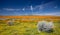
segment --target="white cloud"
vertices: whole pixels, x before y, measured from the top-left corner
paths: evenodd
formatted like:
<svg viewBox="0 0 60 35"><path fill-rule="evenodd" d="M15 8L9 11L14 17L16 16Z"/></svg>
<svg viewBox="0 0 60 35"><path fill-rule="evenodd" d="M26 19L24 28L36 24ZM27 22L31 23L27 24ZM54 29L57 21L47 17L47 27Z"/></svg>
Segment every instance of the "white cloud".
<svg viewBox="0 0 60 35"><path fill-rule="evenodd" d="M56 16L60 16L60 12L55 12L51 13L39 13L41 14L37 13L32 14L34 15L43 15L43 16L47 15Z"/></svg>
<svg viewBox="0 0 60 35"><path fill-rule="evenodd" d="M45 1L41 2L41 5L38 5L33 8L32 5L27 7L30 7L31 10L38 8L43 9L47 7L45 6L51 5L51 6L55 4L54 1L53 1L43 4ZM4 8L2 9L10 11L17 10L25 10L25 8L20 9L16 9L8 8ZM57 6L54 7L57 8Z"/></svg>
<svg viewBox="0 0 60 35"><path fill-rule="evenodd" d="M1 11L1 10L0 9L0 11Z"/></svg>
<svg viewBox="0 0 60 35"><path fill-rule="evenodd" d="M43 4L35 6L35 8L33 9L39 8L39 10L42 10L48 8L52 8L53 6L53 9L55 4L56 5L54 1L53 1ZM58 7L56 6L55 6L56 9ZM43 3L43 2L42 1L42 3Z"/></svg>
<svg viewBox="0 0 60 35"><path fill-rule="evenodd" d="M9 11L13 11L15 15L51 15L56 16L60 16L60 12L56 12L46 13L38 13L42 11L41 10L45 9L49 7L52 7L53 5L53 8L57 8L57 6L54 7L53 3L54 4L53 0L52 2L49 2L44 4L38 5L34 7L30 6L27 8L26 7L21 9L17 9L7 8L3 8L3 10ZM32 10L37 9L38 7L40 11L35 13L34 11L32 14L27 13L29 12L22 14L16 11L18 11L23 12L19 10L21 10L25 11L26 10ZM52 6L49 6L50 5ZM29 7L30 7L30 8L29 9Z"/></svg>
<svg viewBox="0 0 60 35"><path fill-rule="evenodd" d="M24 8L21 10L25 11L25 8Z"/></svg>
<svg viewBox="0 0 60 35"><path fill-rule="evenodd" d="M26 13L22 14L18 12L14 12L15 15L43 15L43 16L47 15L56 16L60 16L60 12L51 12L45 13L33 12L32 14ZM4 10L11 11L16 11L17 10L17 11L22 9L15 9L4 8ZM23 9L24 11L24 8Z"/></svg>
<svg viewBox="0 0 60 35"><path fill-rule="evenodd" d="M53 8L58 8L58 6L56 6Z"/></svg>
<svg viewBox="0 0 60 35"><path fill-rule="evenodd" d="M22 9L17 9L7 8L3 8L3 10L10 11L18 11Z"/></svg>

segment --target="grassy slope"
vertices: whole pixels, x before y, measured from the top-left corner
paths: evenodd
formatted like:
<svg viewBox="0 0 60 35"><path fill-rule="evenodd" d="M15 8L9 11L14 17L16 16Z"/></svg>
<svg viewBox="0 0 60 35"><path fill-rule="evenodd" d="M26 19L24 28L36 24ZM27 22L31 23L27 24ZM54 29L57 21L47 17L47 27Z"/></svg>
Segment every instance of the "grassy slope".
<svg viewBox="0 0 60 35"><path fill-rule="evenodd" d="M58 20L54 22L55 28L53 33L49 33L43 32L39 33L37 29L37 22L32 22L34 21L30 22L21 22L17 23L19 22L14 22L14 25L10 26L7 24L6 23L6 22L1 21L0 24L0 35L60 35L60 20L58 23Z"/></svg>

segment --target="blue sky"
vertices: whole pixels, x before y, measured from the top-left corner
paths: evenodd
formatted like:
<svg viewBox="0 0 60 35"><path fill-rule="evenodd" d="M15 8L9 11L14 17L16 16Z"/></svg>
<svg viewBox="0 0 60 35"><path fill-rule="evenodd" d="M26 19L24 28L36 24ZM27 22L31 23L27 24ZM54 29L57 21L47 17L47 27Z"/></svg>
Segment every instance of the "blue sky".
<svg viewBox="0 0 60 35"><path fill-rule="evenodd" d="M16 16L23 15L47 15L60 16L60 0L0 0L0 16L6 16L15 15L13 16L18 15Z"/></svg>

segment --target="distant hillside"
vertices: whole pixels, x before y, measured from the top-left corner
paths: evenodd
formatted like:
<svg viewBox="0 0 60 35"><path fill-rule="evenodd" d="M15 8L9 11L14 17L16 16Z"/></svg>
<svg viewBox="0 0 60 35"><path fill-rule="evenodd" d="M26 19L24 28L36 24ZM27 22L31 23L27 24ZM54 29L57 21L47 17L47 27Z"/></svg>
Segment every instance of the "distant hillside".
<svg viewBox="0 0 60 35"><path fill-rule="evenodd" d="M60 16L0 16L0 18L47 18L56 19L60 19Z"/></svg>
<svg viewBox="0 0 60 35"><path fill-rule="evenodd" d="M50 20L56 21L56 20L60 21L60 16L0 16L0 18L10 18L8 19L13 18L14 18L18 19L19 17L20 21L39 21L40 19L43 20L47 19Z"/></svg>

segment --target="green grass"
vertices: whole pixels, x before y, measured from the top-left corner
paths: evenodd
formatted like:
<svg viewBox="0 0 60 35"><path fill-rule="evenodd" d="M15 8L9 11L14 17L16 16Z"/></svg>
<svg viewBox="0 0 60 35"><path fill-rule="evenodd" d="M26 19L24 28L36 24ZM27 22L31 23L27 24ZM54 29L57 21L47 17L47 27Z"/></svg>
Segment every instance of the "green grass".
<svg viewBox="0 0 60 35"><path fill-rule="evenodd" d="M7 23L6 25L6 22L1 21L0 24L0 35L60 35L60 23L56 21L54 23L55 27L54 32L50 33L42 32L39 33L37 29L37 22L32 22L34 21L30 22L18 22L20 23L14 22L15 23L11 26L10 27Z"/></svg>

